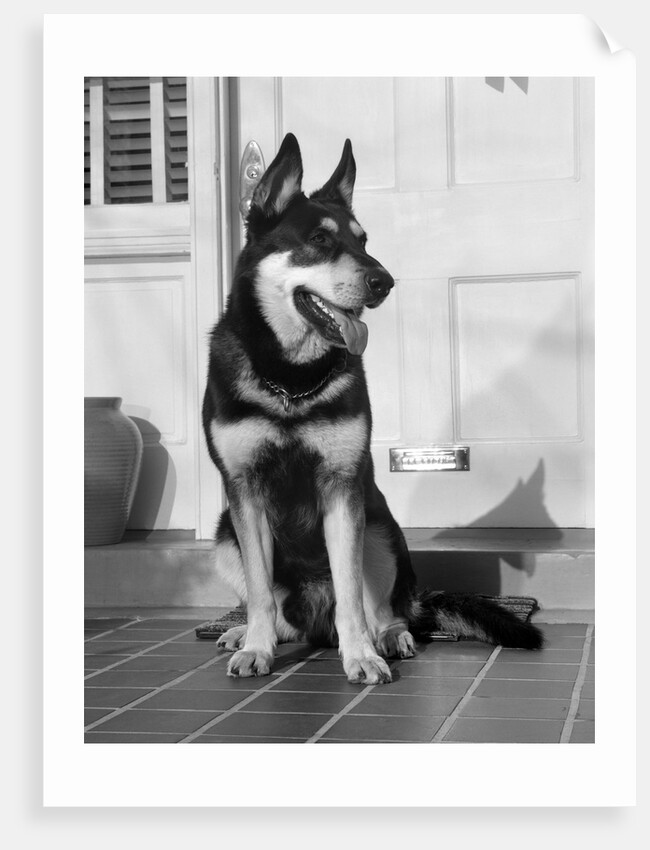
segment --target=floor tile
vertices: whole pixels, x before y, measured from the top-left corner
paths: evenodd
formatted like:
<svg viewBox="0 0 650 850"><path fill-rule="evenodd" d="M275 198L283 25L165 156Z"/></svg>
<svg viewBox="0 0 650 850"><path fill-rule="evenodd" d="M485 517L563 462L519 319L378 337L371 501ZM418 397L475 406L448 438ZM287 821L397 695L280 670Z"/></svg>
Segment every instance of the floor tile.
<svg viewBox="0 0 650 850"><path fill-rule="evenodd" d="M86 708L84 711L84 726L88 725L94 722L104 716L110 713L114 709L108 708Z"/></svg>
<svg viewBox="0 0 650 850"><path fill-rule="evenodd" d="M587 624L550 624L536 623L543 631L545 635L554 637L559 636L585 636L588 627Z"/></svg>
<svg viewBox="0 0 650 850"><path fill-rule="evenodd" d="M129 627L122 631L111 635L111 640L128 640L134 642L146 642L151 643L168 642L181 635L187 629L136 629ZM192 635L196 643L194 634L192 631Z"/></svg>
<svg viewBox="0 0 650 850"><path fill-rule="evenodd" d="M157 732L190 733L201 727L219 713L217 712L208 712L137 709L133 708L125 711L101 724L101 731L136 732Z"/></svg>
<svg viewBox="0 0 650 850"><path fill-rule="evenodd" d="M486 697L471 697L459 713L464 717L549 719L563 719L567 716L570 703L568 700L542 698L534 699Z"/></svg>
<svg viewBox="0 0 650 850"><path fill-rule="evenodd" d="M575 681L579 670L579 665L567 664L501 662L497 660L486 673L486 678L515 679L522 679Z"/></svg>
<svg viewBox="0 0 650 850"><path fill-rule="evenodd" d="M595 725L594 721L585 720L583 721L577 721L574 723L570 739L570 743L595 743Z"/></svg>
<svg viewBox="0 0 650 850"><path fill-rule="evenodd" d="M333 715L342 710L354 697L353 693L346 694L334 693L304 693L293 691L278 691L274 689L259 696L245 707L247 712L284 712Z"/></svg>
<svg viewBox="0 0 650 850"><path fill-rule="evenodd" d="M582 697L579 702L578 711L576 717L579 720L595 720L595 707L594 700Z"/></svg>
<svg viewBox="0 0 650 850"><path fill-rule="evenodd" d="M404 662L399 665L398 671L401 678L413 675L425 675L429 677L458 678L474 677L480 672L484 665L484 661L428 660L416 662Z"/></svg>
<svg viewBox="0 0 650 850"><path fill-rule="evenodd" d="M559 635L557 636L546 637L543 651L553 649L570 649L579 650L581 654L584 644L584 637L580 636L569 636Z"/></svg>
<svg viewBox="0 0 650 850"><path fill-rule="evenodd" d="M306 739L315 733L328 719L323 715L272 713L267 714L249 713L241 711L226 717L212 729L211 733L223 735L252 736L300 738Z"/></svg>
<svg viewBox="0 0 650 850"><path fill-rule="evenodd" d="M84 628L102 631L107 631L115 629L130 623L137 622L132 618L90 618L84 620Z"/></svg>
<svg viewBox="0 0 650 850"><path fill-rule="evenodd" d="M183 738L185 733L169 734L141 733L100 732L92 730L85 733L84 742L89 744L102 743L108 743L112 744L125 743L129 744L138 743L151 743L155 744L168 743L179 743Z"/></svg>
<svg viewBox="0 0 650 850"><path fill-rule="evenodd" d="M327 738L334 738L354 740L373 740L430 741L445 719L444 717L405 717L361 716L348 714L340 718L322 737Z"/></svg>
<svg viewBox="0 0 650 850"><path fill-rule="evenodd" d="M119 654L123 655L125 654L130 655L142 652L142 651L155 645L155 642L135 642L131 640L127 641L101 640L93 640L85 643L85 654L94 655Z"/></svg>
<svg viewBox="0 0 650 850"><path fill-rule="evenodd" d="M221 690L173 689L165 689L136 706L137 710L147 709L164 709L210 711L216 712L228 710L255 691L242 691L238 692Z"/></svg>
<svg viewBox="0 0 650 850"><path fill-rule="evenodd" d="M564 699L571 698L574 682L568 681L484 678L479 684L473 696L516 698L553 698Z"/></svg>
<svg viewBox="0 0 650 850"><path fill-rule="evenodd" d="M360 715L407 716L411 717L422 716L447 716L455 708L459 701L460 696L445 696L397 695L393 694L387 695L382 691L368 694L351 710L350 714Z"/></svg>
<svg viewBox="0 0 650 850"><path fill-rule="evenodd" d="M116 669L94 675L86 680L87 686L96 687L129 687L138 688L151 686L156 687L168 683L179 676L178 671L122 671L117 667Z"/></svg>
<svg viewBox="0 0 650 850"><path fill-rule="evenodd" d="M538 651L531 651L512 649L502 649L498 656L498 661L503 663L507 661L525 663L572 663L579 664L582 657L582 650L577 648L573 649L561 649L545 649Z"/></svg>
<svg viewBox="0 0 650 850"><path fill-rule="evenodd" d="M547 720L509 719L459 718L445 737L445 741L456 742L501 743L558 743L564 725L561 721Z"/></svg>
<svg viewBox="0 0 650 850"><path fill-rule="evenodd" d="M418 660L414 660L402 661L397 668L398 677L403 678L417 676L422 677L449 678L458 677L445 666L451 662L442 662ZM484 664L477 662L469 662L467 668L463 665L461 675L465 677L473 677L475 675L471 670L481 669Z"/></svg>
<svg viewBox="0 0 650 850"><path fill-rule="evenodd" d="M394 678L392 683L382 686L382 692L389 694L403 694L447 696L464 695L472 683L474 678L448 677L439 676L433 677L411 676L400 676Z"/></svg>
<svg viewBox="0 0 650 850"><path fill-rule="evenodd" d="M407 659L404 663L408 664L419 661L465 661L482 662L486 661L495 648L487 644L467 641L460 641L456 642L433 642L429 644L418 644L416 655L413 659Z"/></svg>
<svg viewBox="0 0 650 850"><path fill-rule="evenodd" d="M340 744L347 745L348 747L360 744L382 745L383 744L421 744L422 742L416 740L412 741L403 741L391 739L372 739L354 740L342 738L330 738L322 737L312 743L319 744Z"/></svg>
<svg viewBox="0 0 650 850"><path fill-rule="evenodd" d="M155 646L145 652L146 655L182 655L199 657L206 660L217 655L217 651L216 646L212 646L206 643L171 641L163 644L159 646Z"/></svg>
<svg viewBox="0 0 650 850"><path fill-rule="evenodd" d="M280 657L288 655L304 658L308 657L316 652L319 652L318 658L338 658L338 649L333 649L317 650L314 646L304 643L281 643L276 648L276 657Z"/></svg>
<svg viewBox="0 0 650 850"><path fill-rule="evenodd" d="M319 658L324 658L336 659L340 660L339 650L338 647L330 647L317 649L312 645L306 644L302 644L303 649L307 650L311 653L317 650L319 654Z"/></svg>
<svg viewBox="0 0 650 850"><path fill-rule="evenodd" d="M225 665L217 662L214 666L192 673L180 682L170 687L174 689L182 689L217 690L252 691L267 686L274 680L271 676L242 678L226 676Z"/></svg>
<svg viewBox="0 0 650 850"><path fill-rule="evenodd" d="M344 676L342 662L338 659L327 658L325 659L318 658L307 662L300 668L300 673L307 675L321 674L328 675L337 675Z"/></svg>
<svg viewBox="0 0 650 850"><path fill-rule="evenodd" d="M327 692L348 693L358 694L362 686L358 684L353 684L348 682L343 673L340 675L305 675L300 672L297 672L282 681L281 686L275 686L279 689L286 691Z"/></svg>
<svg viewBox="0 0 650 850"><path fill-rule="evenodd" d="M301 744L305 742L305 738L278 737L262 736L257 737L253 736L238 736L216 735L205 734L199 736L188 743L195 744L204 744L208 743L231 744L251 743L256 744L265 744L269 743L282 744L292 743L297 744Z"/></svg>
<svg viewBox="0 0 650 850"><path fill-rule="evenodd" d="M84 655L84 668L88 670L99 670L116 663L128 660L131 656L127 655L106 655L104 656Z"/></svg>
<svg viewBox="0 0 650 850"><path fill-rule="evenodd" d="M178 633L196 628L209 619L209 616L206 620L192 619L176 619L172 618L166 619L162 618L150 619L144 619L133 623L128 627L129 631L158 629L168 632L174 632Z"/></svg>
<svg viewBox="0 0 650 850"><path fill-rule="evenodd" d="M146 654L128 660L121 664L119 669L125 671L151 671L162 670L175 671L179 674L195 668L203 664L206 660L184 655L175 655L167 656Z"/></svg>
<svg viewBox="0 0 650 850"><path fill-rule="evenodd" d="M216 638L212 639L208 639L196 638L195 630L191 630L185 633L179 633L169 637L168 643L182 643L191 644L197 646L212 647L215 652L217 651Z"/></svg>
<svg viewBox="0 0 650 850"><path fill-rule="evenodd" d="M152 689L140 688L104 688L86 687L84 695L85 703L86 707L93 707L119 708L148 693L152 693Z"/></svg>
<svg viewBox="0 0 650 850"><path fill-rule="evenodd" d="M301 673L310 662L306 662L305 656L287 654L275 658L272 667L273 674L285 674L290 668L300 664L299 671ZM344 675L342 664L341 662L333 659L329 659L330 663L334 665L330 675Z"/></svg>

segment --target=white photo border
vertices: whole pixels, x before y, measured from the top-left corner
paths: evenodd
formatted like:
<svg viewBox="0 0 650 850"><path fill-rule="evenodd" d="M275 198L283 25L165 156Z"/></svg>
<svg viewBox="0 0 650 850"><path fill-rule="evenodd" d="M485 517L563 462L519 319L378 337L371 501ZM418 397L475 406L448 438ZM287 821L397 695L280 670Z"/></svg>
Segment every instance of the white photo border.
<svg viewBox="0 0 650 850"><path fill-rule="evenodd" d="M635 801L635 624L633 603L615 621L616 641L599 642L596 743L579 745L471 744L443 746L424 752L419 744L315 746L231 744L206 753L203 746L176 747L163 744L83 744L82 620L83 606L82 400L83 396L83 206L71 175L81 172L82 132L67 138L60 128L80 127L82 77L111 75L254 76L482 76L594 76L596 96L596 600L597 626L604 619L615 585L616 599L635 599L634 468L607 463L606 450L620 439L621 422L626 423L625 441L634 441L635 399L634 327L635 271L635 60L626 49L612 54L602 34L588 18L570 15L139 15L45 15L44 94L44 384L45 423L44 634L44 805L49 806L355 806L630 806ZM626 704L621 706L620 681L626 681Z"/></svg>

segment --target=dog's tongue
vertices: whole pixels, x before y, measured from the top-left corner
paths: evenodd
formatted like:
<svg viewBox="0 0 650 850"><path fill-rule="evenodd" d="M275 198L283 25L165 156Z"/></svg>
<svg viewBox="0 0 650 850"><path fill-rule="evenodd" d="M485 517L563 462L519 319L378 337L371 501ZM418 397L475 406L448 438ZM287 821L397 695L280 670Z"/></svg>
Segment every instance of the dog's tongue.
<svg viewBox="0 0 650 850"><path fill-rule="evenodd" d="M359 355L363 353L367 345L368 337L368 329L366 324L359 319L351 312L343 312L332 305L328 304L329 309L331 310L339 327L347 348L350 353L354 355Z"/></svg>

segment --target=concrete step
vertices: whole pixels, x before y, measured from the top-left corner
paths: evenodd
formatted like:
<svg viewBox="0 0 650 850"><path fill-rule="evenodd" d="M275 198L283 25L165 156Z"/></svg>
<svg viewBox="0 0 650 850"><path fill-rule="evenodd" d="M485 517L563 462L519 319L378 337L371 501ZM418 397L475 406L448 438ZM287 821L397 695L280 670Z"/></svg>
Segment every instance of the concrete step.
<svg viewBox="0 0 650 850"><path fill-rule="evenodd" d="M594 531L581 529L434 529L413 528L404 530L419 584L442 590L503 595L534 596L543 610L538 616L547 622L592 621L594 605ZM145 535L131 534L118 545L87 547L85 551L85 605L91 609L132 608L213 608L233 606L238 600L229 588L220 581L213 564L213 541L193 540L187 532L164 532Z"/></svg>
<svg viewBox="0 0 650 850"><path fill-rule="evenodd" d="M412 529L404 530L419 585L450 591L483 593L490 595L518 595L535 597L543 609L581 611L586 615L594 609L594 580L595 576L594 529L541 529Z"/></svg>
<svg viewBox="0 0 650 850"><path fill-rule="evenodd" d="M214 565L214 542L209 540L190 540L181 532L179 536L155 533L143 540L131 535L117 545L85 547L85 608L124 607L162 608L177 607L212 607L236 605L238 601L233 591L220 580Z"/></svg>

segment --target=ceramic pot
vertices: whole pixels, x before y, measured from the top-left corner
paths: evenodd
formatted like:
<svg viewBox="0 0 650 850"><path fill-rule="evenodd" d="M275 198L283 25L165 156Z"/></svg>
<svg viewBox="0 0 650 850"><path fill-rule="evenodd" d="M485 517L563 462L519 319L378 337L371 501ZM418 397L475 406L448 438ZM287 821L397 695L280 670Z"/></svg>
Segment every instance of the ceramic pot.
<svg viewBox="0 0 650 850"><path fill-rule="evenodd" d="M141 433L132 420L120 410L122 399L114 397L85 397L85 465L84 469L85 497L85 546L117 544L123 537L136 489L142 457L143 445Z"/></svg>

